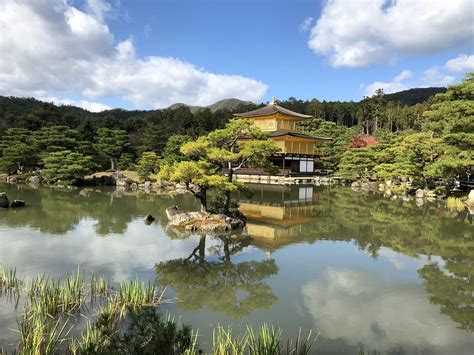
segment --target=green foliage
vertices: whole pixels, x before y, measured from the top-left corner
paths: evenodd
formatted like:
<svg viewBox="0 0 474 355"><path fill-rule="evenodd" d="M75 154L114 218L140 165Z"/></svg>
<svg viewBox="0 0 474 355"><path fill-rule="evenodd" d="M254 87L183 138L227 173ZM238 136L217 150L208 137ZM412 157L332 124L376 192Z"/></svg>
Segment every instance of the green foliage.
<svg viewBox="0 0 474 355"><path fill-rule="evenodd" d="M337 175L348 180L355 180L361 178L373 178L373 168L377 165L376 156L377 146L369 146L371 147L359 148L350 148L342 155L339 166L339 171Z"/></svg>
<svg viewBox="0 0 474 355"><path fill-rule="evenodd" d="M46 126L36 131L32 132L32 143L36 151L40 154L57 151L66 150L76 151L79 147L78 136L78 131L65 126Z"/></svg>
<svg viewBox="0 0 474 355"><path fill-rule="evenodd" d="M169 137L169 131L165 126L153 124L146 127L143 132L142 137L142 141L140 147L140 152L152 151L160 155Z"/></svg>
<svg viewBox="0 0 474 355"><path fill-rule="evenodd" d="M166 163L170 163L182 161L187 159L187 157L181 153L181 146L188 142L192 140L191 136L185 135L172 135L167 141L162 154L163 161Z"/></svg>
<svg viewBox="0 0 474 355"><path fill-rule="evenodd" d="M60 181L66 183L71 183L81 178L91 172L95 166L90 156L84 156L79 153L72 152L68 150L60 151L48 153L43 157L44 167L42 171L45 178L52 181Z"/></svg>
<svg viewBox="0 0 474 355"><path fill-rule="evenodd" d="M32 145L31 133L29 130L21 128L8 128L2 137L0 144L1 155L0 162L0 169L9 174L17 172L22 173L25 169L27 170L34 167L38 159L35 151Z"/></svg>
<svg viewBox="0 0 474 355"><path fill-rule="evenodd" d="M122 153L119 158L117 163L117 167L121 170L132 170L134 167L134 158L133 154L129 153Z"/></svg>
<svg viewBox="0 0 474 355"><path fill-rule="evenodd" d="M315 118L302 125L305 131L309 134L325 137L332 138L330 141L325 142L318 148L321 155L317 163L319 168L331 170L335 170L339 164L340 161L343 154L348 148L354 135L358 132L358 127L349 128L335 123L326 121L319 118Z"/></svg>
<svg viewBox="0 0 474 355"><path fill-rule="evenodd" d="M127 133L125 130L121 130L105 128L99 128L97 131L96 142L93 147L101 154L110 159L111 163L111 169L115 170L116 161L125 150L130 147L131 143Z"/></svg>
<svg viewBox="0 0 474 355"><path fill-rule="evenodd" d="M207 210L207 189L217 189L225 192L224 214L228 212L230 207L230 192L235 190L240 186L233 181L233 174L244 166L271 168L268 158L279 150L274 141L267 139L265 133L255 127L250 120L233 119L222 129L216 130L205 136L200 137L195 141L188 142L181 146L180 150L182 154L193 161L182 161L171 164L162 165L158 179L184 184L188 190L200 199L202 211Z"/></svg>
<svg viewBox="0 0 474 355"><path fill-rule="evenodd" d="M159 162L159 158L155 152L144 152L141 156L135 167L137 172L141 178L147 180L151 174L156 174L158 170Z"/></svg>

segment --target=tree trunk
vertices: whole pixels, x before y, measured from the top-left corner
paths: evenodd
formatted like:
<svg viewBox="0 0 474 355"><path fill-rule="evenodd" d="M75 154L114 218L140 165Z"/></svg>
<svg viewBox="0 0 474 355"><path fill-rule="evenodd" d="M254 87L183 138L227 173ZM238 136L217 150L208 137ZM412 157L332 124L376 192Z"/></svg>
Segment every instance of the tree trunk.
<svg viewBox="0 0 474 355"><path fill-rule="evenodd" d="M231 192L229 191L225 191L225 195L224 208L223 213L227 215L229 214L231 202ZM228 178L228 182L232 182L233 178L233 170L230 163L229 164Z"/></svg>
<svg viewBox="0 0 474 355"><path fill-rule="evenodd" d="M114 171L115 171L115 160L112 156L112 158L110 158L111 164L111 170Z"/></svg>
<svg viewBox="0 0 474 355"><path fill-rule="evenodd" d="M200 203L201 212L208 212L207 207L207 191L206 189L202 189L198 192L194 192L191 190L190 190L193 194L193 195L199 199Z"/></svg>

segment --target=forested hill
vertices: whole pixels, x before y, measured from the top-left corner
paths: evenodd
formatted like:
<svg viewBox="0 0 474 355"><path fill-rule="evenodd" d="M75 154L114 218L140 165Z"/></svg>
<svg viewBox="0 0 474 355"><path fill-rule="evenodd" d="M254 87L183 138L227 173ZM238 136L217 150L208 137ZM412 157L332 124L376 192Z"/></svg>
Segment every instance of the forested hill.
<svg viewBox="0 0 474 355"><path fill-rule="evenodd" d="M185 107L189 108L192 113L195 113L207 109L211 110L211 112L215 112L219 110L236 110L240 106L252 105L254 103L247 101L245 101L233 98L221 100L213 104L206 106L195 106L187 105L183 103L177 103L172 105L167 108L170 109L175 109L181 107Z"/></svg>
<svg viewBox="0 0 474 355"><path fill-rule="evenodd" d="M419 103L423 103L425 101L430 97L435 95L439 93L445 93L448 89L444 87L429 87L427 88L417 88L405 90L398 92L390 94L386 94L385 97L387 101L393 101L408 105L414 105Z"/></svg>

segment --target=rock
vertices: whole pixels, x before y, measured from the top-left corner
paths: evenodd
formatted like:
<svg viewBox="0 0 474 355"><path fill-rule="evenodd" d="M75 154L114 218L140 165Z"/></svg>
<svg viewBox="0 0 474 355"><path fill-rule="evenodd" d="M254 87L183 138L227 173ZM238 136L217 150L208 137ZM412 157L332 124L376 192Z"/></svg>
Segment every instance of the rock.
<svg viewBox="0 0 474 355"><path fill-rule="evenodd" d="M415 200L415 204L419 207L423 206L425 202L423 198L416 198Z"/></svg>
<svg viewBox="0 0 474 355"><path fill-rule="evenodd" d="M146 215L143 219L143 220L146 225L150 225L155 219L151 214Z"/></svg>
<svg viewBox="0 0 474 355"><path fill-rule="evenodd" d="M166 209L166 213L169 220L168 227L184 228L187 231L192 231L199 230L205 232L224 232L233 229L242 228L245 224L244 219L235 218L232 216L227 216L223 214L212 214L204 212L181 212L177 206L173 206Z"/></svg>
<svg viewBox="0 0 474 355"><path fill-rule="evenodd" d="M191 232L196 230L197 229L195 225L193 224L188 224L190 225L186 225L185 228L186 231L191 231Z"/></svg>
<svg viewBox="0 0 474 355"><path fill-rule="evenodd" d="M181 212L177 206L175 205L166 209L166 214L168 219L171 220L172 220L173 217Z"/></svg>
<svg viewBox="0 0 474 355"><path fill-rule="evenodd" d="M36 186L40 184L42 180L40 176L35 176L37 175L33 176L32 176L27 179L27 182L32 185Z"/></svg>
<svg viewBox="0 0 474 355"><path fill-rule="evenodd" d="M424 191L423 189L420 189L416 190L416 191L415 195L417 199L422 199L424 196Z"/></svg>
<svg viewBox="0 0 474 355"><path fill-rule="evenodd" d="M25 207L26 204L25 201L21 200L13 200L13 202L12 202L10 207L13 208Z"/></svg>
<svg viewBox="0 0 474 355"><path fill-rule="evenodd" d="M436 198L436 194L434 191L427 189L419 189L417 190L416 191L415 196L418 200L420 198L425 198L432 199Z"/></svg>
<svg viewBox="0 0 474 355"><path fill-rule="evenodd" d="M132 190L134 190L134 191L138 189L138 187L137 183L131 183L133 184L129 185Z"/></svg>
<svg viewBox="0 0 474 355"><path fill-rule="evenodd" d="M116 186L122 186L126 187L130 186L131 180L119 172L115 172L113 175L113 178Z"/></svg>
<svg viewBox="0 0 474 355"><path fill-rule="evenodd" d="M1 192L3 193L0 193L0 208L8 208L9 206L9 200L5 192Z"/></svg>
<svg viewBox="0 0 474 355"><path fill-rule="evenodd" d="M474 189L472 189L469 194L468 197L467 201L466 202L468 206L474 206Z"/></svg>
<svg viewBox="0 0 474 355"><path fill-rule="evenodd" d="M200 226L200 230L204 232L224 232L229 230L230 229L228 225L219 223L205 223Z"/></svg>

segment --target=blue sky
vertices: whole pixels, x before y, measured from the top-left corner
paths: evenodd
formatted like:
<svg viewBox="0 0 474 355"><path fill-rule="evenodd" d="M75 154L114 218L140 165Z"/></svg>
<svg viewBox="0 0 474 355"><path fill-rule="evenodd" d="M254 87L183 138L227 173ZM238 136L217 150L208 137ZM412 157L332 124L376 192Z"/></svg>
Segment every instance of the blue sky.
<svg viewBox="0 0 474 355"><path fill-rule="evenodd" d="M466 0L401 0L390 2L382 0L332 0L323 2L306 0L201 0L132 1L80 0L3 0L0 4L0 24L5 31L0 38L0 95L31 96L63 104L74 104L96 111L109 107L140 108L146 109L164 107L176 102L205 105L227 97L236 97L257 102L270 100L273 96L283 99L293 96L300 99L339 100L359 100L380 87L389 92L424 86L443 86L460 81L466 71L474 71L474 3Z"/></svg>

